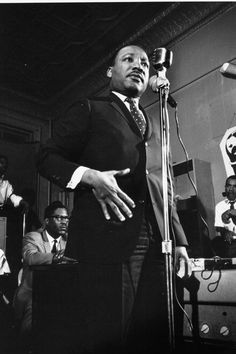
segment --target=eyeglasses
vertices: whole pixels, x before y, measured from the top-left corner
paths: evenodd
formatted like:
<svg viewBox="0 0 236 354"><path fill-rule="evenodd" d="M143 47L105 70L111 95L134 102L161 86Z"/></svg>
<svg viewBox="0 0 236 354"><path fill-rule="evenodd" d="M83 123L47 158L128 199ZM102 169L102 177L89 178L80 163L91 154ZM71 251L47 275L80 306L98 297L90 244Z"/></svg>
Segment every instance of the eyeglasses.
<svg viewBox="0 0 236 354"><path fill-rule="evenodd" d="M56 220L60 222L64 221L69 222L69 217L67 216L53 215L52 214L51 218L55 218Z"/></svg>

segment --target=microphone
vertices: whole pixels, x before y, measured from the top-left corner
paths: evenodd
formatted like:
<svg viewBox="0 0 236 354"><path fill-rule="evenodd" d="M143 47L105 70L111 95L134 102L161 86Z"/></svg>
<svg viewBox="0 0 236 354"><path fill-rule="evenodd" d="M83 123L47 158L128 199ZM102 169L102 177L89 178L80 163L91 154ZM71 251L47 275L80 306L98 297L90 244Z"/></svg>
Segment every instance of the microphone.
<svg viewBox="0 0 236 354"><path fill-rule="evenodd" d="M228 63L224 63L220 69L221 74L224 76L229 78L236 79L236 65Z"/></svg>
<svg viewBox="0 0 236 354"><path fill-rule="evenodd" d="M159 88L160 87L168 81L165 76L166 70L172 65L173 57L173 52L165 48L156 48L153 52L151 59L152 64L154 68L157 72L157 74L153 76L149 79L149 84L154 92L157 92ZM173 109L177 107L177 103L174 99L169 93L168 96L167 101Z"/></svg>
<svg viewBox="0 0 236 354"><path fill-rule="evenodd" d="M157 75L153 75L149 80L149 84L153 91L154 92L158 92L159 86L160 88L163 84L163 80ZM173 97L169 94L168 93L167 101L173 109L177 107L177 103Z"/></svg>
<svg viewBox="0 0 236 354"><path fill-rule="evenodd" d="M165 48L156 48L153 53L151 58L152 64L155 70L160 71L165 67L167 69L172 65L173 57L173 52Z"/></svg>

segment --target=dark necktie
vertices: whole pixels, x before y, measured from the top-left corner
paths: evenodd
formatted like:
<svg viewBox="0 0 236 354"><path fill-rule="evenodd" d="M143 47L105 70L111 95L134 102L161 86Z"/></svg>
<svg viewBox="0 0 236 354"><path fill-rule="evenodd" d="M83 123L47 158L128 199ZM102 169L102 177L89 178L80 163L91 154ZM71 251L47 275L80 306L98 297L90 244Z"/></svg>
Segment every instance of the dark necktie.
<svg viewBox="0 0 236 354"><path fill-rule="evenodd" d="M129 103L130 107L130 112L132 116L139 128L143 136L145 134L146 128L146 122L142 112L137 106L134 99L127 97L126 100Z"/></svg>
<svg viewBox="0 0 236 354"><path fill-rule="evenodd" d="M55 254L57 251L56 243L57 245L57 241L55 238L53 246L51 250L51 253Z"/></svg>
<svg viewBox="0 0 236 354"><path fill-rule="evenodd" d="M230 202L230 209L235 209L234 206L234 202Z"/></svg>

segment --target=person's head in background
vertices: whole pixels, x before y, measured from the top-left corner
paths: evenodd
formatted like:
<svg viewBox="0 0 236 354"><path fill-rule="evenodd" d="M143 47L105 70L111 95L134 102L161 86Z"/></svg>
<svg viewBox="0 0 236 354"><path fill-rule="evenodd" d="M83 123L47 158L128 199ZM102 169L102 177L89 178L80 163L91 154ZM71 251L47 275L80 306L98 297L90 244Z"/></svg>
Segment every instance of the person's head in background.
<svg viewBox="0 0 236 354"><path fill-rule="evenodd" d="M231 175L226 179L225 186L225 192L221 193L223 194L223 196L227 197L228 200L232 201L236 200L236 175Z"/></svg>
<svg viewBox="0 0 236 354"><path fill-rule="evenodd" d="M57 238L61 236L66 237L67 235L69 219L68 211L66 207L59 201L54 201L46 207L44 214L44 220L45 228L50 235L51 236L56 239Z"/></svg>
<svg viewBox="0 0 236 354"><path fill-rule="evenodd" d="M107 77L110 78L110 90L116 91L129 97L141 97L145 91L147 87L149 78L149 71L150 65L147 53L140 46L134 45L127 45L118 50L110 66L107 71Z"/></svg>

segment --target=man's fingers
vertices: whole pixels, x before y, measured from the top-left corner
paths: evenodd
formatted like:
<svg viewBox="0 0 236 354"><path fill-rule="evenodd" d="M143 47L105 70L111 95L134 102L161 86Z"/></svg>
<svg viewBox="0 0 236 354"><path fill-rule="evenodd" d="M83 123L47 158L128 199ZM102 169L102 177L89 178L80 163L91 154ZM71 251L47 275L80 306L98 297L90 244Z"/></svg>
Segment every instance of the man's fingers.
<svg viewBox="0 0 236 354"><path fill-rule="evenodd" d="M114 172L114 176L122 176L130 173L130 168L126 168L126 169L115 171Z"/></svg>
<svg viewBox="0 0 236 354"><path fill-rule="evenodd" d="M127 215L130 219L133 215L134 214L132 212L123 200L120 199L117 194L112 196L112 198L107 196L108 197L102 197L97 193L95 189L93 189L93 193L101 206L104 215L107 220L110 220L110 215L107 208L108 204L111 209L112 209L113 213L117 216L120 221L124 221L125 219L125 215ZM131 204L134 205L134 203L131 199L126 196ZM122 196L126 195L122 192Z"/></svg>
<svg viewBox="0 0 236 354"><path fill-rule="evenodd" d="M121 214L121 212L128 216L130 218L134 215L126 203L127 202L121 199L117 196L114 202L113 200L112 203L110 205L112 209L119 218L119 219L123 221L125 218L123 217L125 216ZM129 197L130 201L130 205L133 207L134 207L134 203ZM127 197L128 199L128 196Z"/></svg>
<svg viewBox="0 0 236 354"><path fill-rule="evenodd" d="M93 190L93 192L97 200L100 204L102 208L103 214L108 221L110 219L110 215L108 211L108 205L112 209L113 213L117 216L120 221L124 221L127 215L130 219L133 215L131 208L135 207L134 201L125 193L121 190L117 184L116 179L117 176L122 176L130 173L130 169L128 168L121 170L114 170L101 173L101 176L104 176Z"/></svg>
<svg viewBox="0 0 236 354"><path fill-rule="evenodd" d="M95 189L93 189L93 193L100 205L102 209L104 216L106 220L110 220L110 215L107 209L107 207L105 201L106 200L104 200L98 196L98 194Z"/></svg>
<svg viewBox="0 0 236 354"><path fill-rule="evenodd" d="M125 193L120 189L117 192L117 194L119 198L119 200L122 200L123 201L121 207L123 204L123 206L128 208L129 205L131 208L135 208L135 204L133 200ZM128 206L125 205L128 204ZM122 208L123 210L123 207Z"/></svg>
<svg viewBox="0 0 236 354"><path fill-rule="evenodd" d="M112 201L108 199L107 198L107 202L114 213L118 218L120 221L124 221L125 219L124 215L121 212L118 206Z"/></svg>
<svg viewBox="0 0 236 354"><path fill-rule="evenodd" d="M181 278L189 278L191 276L192 272L192 262L193 261L181 258L180 258L176 265L176 271L177 275Z"/></svg>

